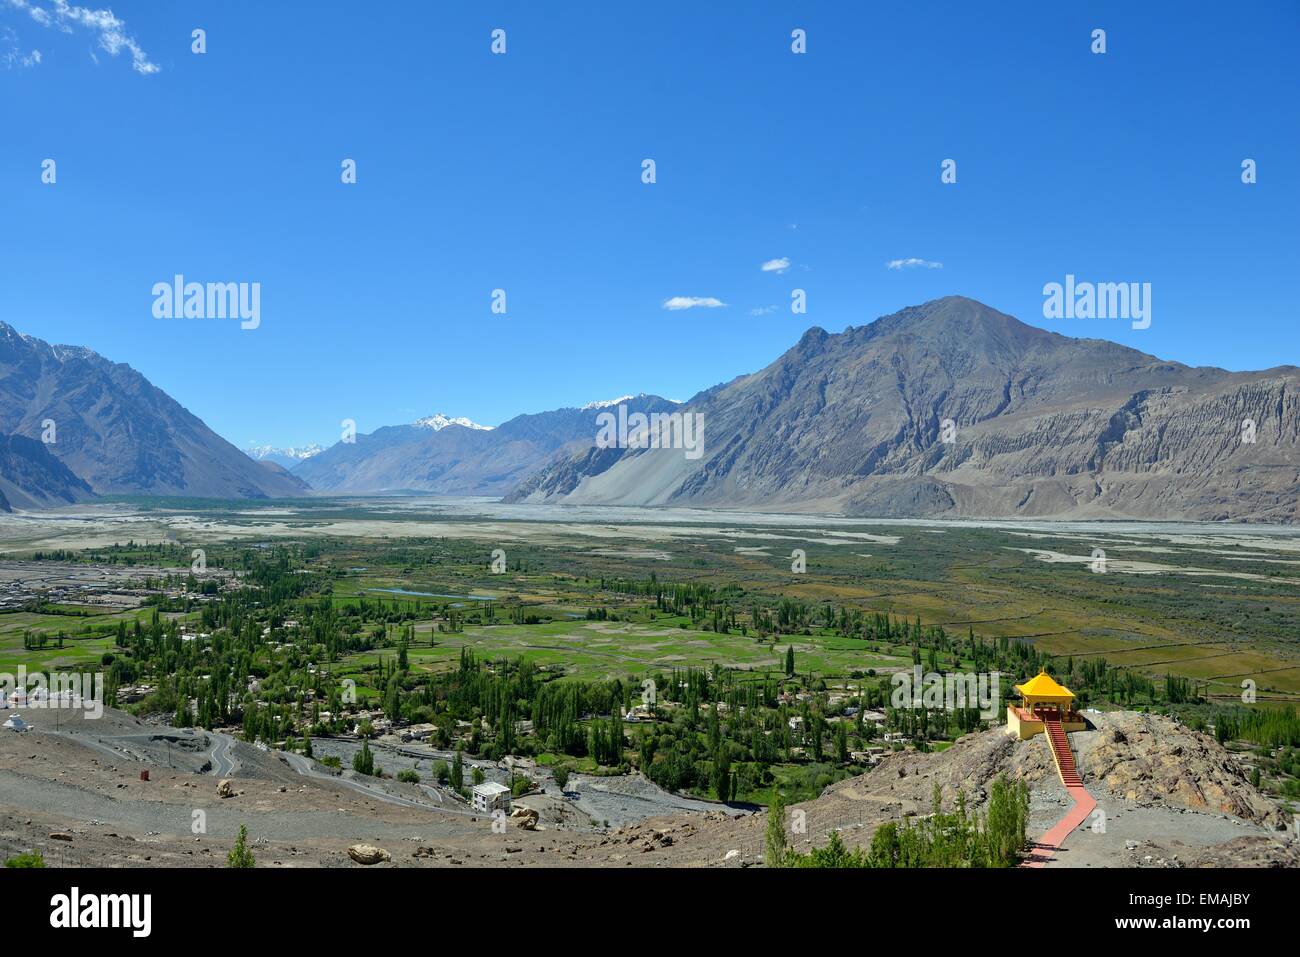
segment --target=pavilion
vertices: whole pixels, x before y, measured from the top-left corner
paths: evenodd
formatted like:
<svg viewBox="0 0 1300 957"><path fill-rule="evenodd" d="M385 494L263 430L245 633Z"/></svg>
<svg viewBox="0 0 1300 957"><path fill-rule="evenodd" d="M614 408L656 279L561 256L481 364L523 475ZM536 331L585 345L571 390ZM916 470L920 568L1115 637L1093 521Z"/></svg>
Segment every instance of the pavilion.
<svg viewBox="0 0 1300 957"><path fill-rule="evenodd" d="M1006 732L1024 740L1046 731L1045 721L1055 719L1060 721L1062 730L1066 732L1087 730L1086 720L1074 708L1075 695L1068 689L1058 683L1043 670L1038 675L1023 684L1014 686L1014 690L1021 695L1021 705L1008 704Z"/></svg>

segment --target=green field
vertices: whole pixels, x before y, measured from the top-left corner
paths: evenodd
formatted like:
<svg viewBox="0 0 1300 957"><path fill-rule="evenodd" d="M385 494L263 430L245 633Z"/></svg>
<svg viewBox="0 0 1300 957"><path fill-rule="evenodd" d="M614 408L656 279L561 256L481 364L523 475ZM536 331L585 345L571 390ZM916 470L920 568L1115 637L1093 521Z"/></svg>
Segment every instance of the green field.
<svg viewBox="0 0 1300 957"><path fill-rule="evenodd" d="M19 612L0 615L0 671L14 673L20 664L30 671L50 672L60 670L73 670L91 665L98 666L104 654L114 651L114 638L118 621L125 620L129 626L138 618L148 618L147 609L80 616L50 615ZM48 644L42 649L24 649L23 631L39 632L48 636ZM57 635L61 630L65 636L62 649L58 647Z"/></svg>
<svg viewBox="0 0 1300 957"><path fill-rule="evenodd" d="M786 648L793 645L800 672L812 671L827 677L910 665L912 659L868 652L862 643L834 637L802 636L760 641L752 637L680 628L686 619L668 616L652 623L584 621L560 621L536 625L503 624L466 627L463 633L435 633L429 624L416 626L416 644L408 651L412 669L439 670L455 666L462 648L469 647L482 660L523 658L536 665L583 678L619 678L715 664L762 673L782 672ZM361 665L397 655L391 648L357 654L344 663L341 674L349 674L348 665ZM433 638L432 646L423 643Z"/></svg>

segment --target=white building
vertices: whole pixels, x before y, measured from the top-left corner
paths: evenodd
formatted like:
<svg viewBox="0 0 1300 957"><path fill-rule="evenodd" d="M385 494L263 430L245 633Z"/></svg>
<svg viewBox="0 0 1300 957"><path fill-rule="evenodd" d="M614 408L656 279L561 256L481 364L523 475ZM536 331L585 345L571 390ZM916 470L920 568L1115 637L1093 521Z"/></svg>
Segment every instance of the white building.
<svg viewBox="0 0 1300 957"><path fill-rule="evenodd" d="M0 708L17 708L26 707L28 703L28 694L26 689L22 687L15 687L12 691L8 691L4 688L0 688Z"/></svg>
<svg viewBox="0 0 1300 957"><path fill-rule="evenodd" d="M499 783L493 782L486 782L472 787L472 796L473 806L476 811L487 814L497 810L502 810L509 814L511 810L511 792L509 788Z"/></svg>

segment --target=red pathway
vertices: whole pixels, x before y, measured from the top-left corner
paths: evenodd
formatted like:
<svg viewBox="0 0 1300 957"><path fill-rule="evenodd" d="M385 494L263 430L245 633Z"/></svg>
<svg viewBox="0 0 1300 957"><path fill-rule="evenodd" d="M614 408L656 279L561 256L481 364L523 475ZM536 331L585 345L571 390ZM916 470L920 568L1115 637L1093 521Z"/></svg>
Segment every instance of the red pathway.
<svg viewBox="0 0 1300 957"><path fill-rule="evenodd" d="M1074 803L1062 818L1037 841L1028 858L1021 864L1025 867L1041 868L1052 859L1063 840L1088 818L1096 807L1096 801L1082 785L1067 738L1059 720L1055 718L1046 718L1044 723L1060 777Z"/></svg>

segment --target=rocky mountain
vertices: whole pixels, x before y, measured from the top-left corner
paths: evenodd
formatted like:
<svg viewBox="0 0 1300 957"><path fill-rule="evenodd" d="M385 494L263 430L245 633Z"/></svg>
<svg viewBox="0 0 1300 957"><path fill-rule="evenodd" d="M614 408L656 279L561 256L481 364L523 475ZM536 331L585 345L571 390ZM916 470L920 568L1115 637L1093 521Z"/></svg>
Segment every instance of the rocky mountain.
<svg viewBox="0 0 1300 957"><path fill-rule="evenodd" d="M354 444L341 442L297 466L292 472L318 490L348 493L409 490L455 495L504 495L563 450L592 444L598 431L593 410L567 408L540 413L520 415L493 429L447 420L435 429L427 420L408 425L383 427L370 434L357 434ZM644 412L674 409L677 404L657 396L643 395L627 399L627 408Z"/></svg>
<svg viewBox="0 0 1300 957"><path fill-rule="evenodd" d="M12 473L0 462L0 475L11 484L4 492L15 506L18 487L33 500L83 494L71 479L78 479L96 493L176 495L230 498L260 498L301 495L302 485L251 460L138 372L83 348L49 344L0 323L0 434L39 440L48 434L52 441L37 443L68 471L71 478L30 457L31 448L20 442L26 469L19 471L17 458L11 460Z"/></svg>
<svg viewBox="0 0 1300 957"><path fill-rule="evenodd" d="M93 497L92 489L50 453L48 446L38 440L22 435L0 435L0 510L11 511L12 507L31 508L70 504Z"/></svg>
<svg viewBox="0 0 1300 957"><path fill-rule="evenodd" d="M1072 338L1033 327L968 298L948 296L835 334L814 327L769 367L698 394L680 408L703 416L703 454L693 460L679 449L581 448L552 461L507 496L514 501L761 508L888 517L1004 517L1192 519L1290 522L1300 518L1300 369L1291 366L1241 373L1169 362L1105 340Z"/></svg>

